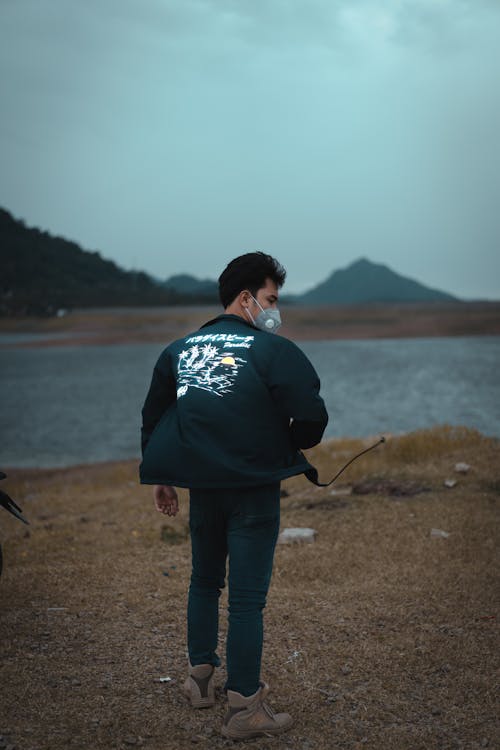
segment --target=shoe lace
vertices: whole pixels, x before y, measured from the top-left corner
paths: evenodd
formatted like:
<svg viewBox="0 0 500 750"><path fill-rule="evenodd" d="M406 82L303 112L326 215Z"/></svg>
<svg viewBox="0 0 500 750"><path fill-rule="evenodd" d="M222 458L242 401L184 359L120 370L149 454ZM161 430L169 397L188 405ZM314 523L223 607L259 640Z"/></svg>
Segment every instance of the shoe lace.
<svg viewBox="0 0 500 750"><path fill-rule="evenodd" d="M265 711L271 719L275 719L275 713L272 708L271 708L267 702L263 701L262 706Z"/></svg>

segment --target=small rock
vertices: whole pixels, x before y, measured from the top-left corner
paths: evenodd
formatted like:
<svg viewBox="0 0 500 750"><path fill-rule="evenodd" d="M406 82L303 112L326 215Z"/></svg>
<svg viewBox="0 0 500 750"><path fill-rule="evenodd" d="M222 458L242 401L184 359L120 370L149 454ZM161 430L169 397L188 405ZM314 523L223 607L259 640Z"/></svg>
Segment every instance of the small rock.
<svg viewBox="0 0 500 750"><path fill-rule="evenodd" d="M329 494L332 496L352 495L353 490L352 486L347 486L345 487L339 487L335 489L330 490Z"/></svg>
<svg viewBox="0 0 500 750"><path fill-rule="evenodd" d="M342 667L341 666L341 670L342 674L347 675L351 673L352 669L350 665L348 664L347 664Z"/></svg>
<svg viewBox="0 0 500 750"><path fill-rule="evenodd" d="M441 715L441 711L439 708L435 707L433 707L431 711L431 712L433 716L437 716Z"/></svg>
<svg viewBox="0 0 500 750"><path fill-rule="evenodd" d="M485 737L483 737L480 742L481 747L488 747L489 743L489 740Z"/></svg>
<svg viewBox="0 0 500 750"><path fill-rule="evenodd" d="M450 533L440 529L434 528L432 528L430 532L431 537L440 538L448 538L450 535Z"/></svg>
<svg viewBox="0 0 500 750"><path fill-rule="evenodd" d="M305 528L289 528L282 531L278 538L278 543L282 544L300 542L314 542L317 532L311 528L303 527Z"/></svg>
<svg viewBox="0 0 500 750"><path fill-rule="evenodd" d="M464 462L459 462L455 464L455 471L459 473L466 474L468 473L470 469L470 465Z"/></svg>
<svg viewBox="0 0 500 750"><path fill-rule="evenodd" d="M457 480L451 479L446 479L444 482L444 486L448 488L452 488L456 486L457 484Z"/></svg>
<svg viewBox="0 0 500 750"><path fill-rule="evenodd" d="M123 742L127 745L131 746L135 746L137 744L137 740L136 738L131 736L128 736L124 738Z"/></svg>
<svg viewBox="0 0 500 750"><path fill-rule="evenodd" d="M442 674L447 674L451 672L451 665L447 663L445 663L439 667L437 671Z"/></svg>

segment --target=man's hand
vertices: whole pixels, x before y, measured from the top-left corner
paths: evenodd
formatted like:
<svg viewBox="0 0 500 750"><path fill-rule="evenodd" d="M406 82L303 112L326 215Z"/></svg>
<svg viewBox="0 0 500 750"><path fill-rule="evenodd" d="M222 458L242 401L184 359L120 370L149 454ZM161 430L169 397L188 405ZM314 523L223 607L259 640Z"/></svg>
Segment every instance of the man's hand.
<svg viewBox="0 0 500 750"><path fill-rule="evenodd" d="M175 516L179 509L177 492L173 486L155 485L154 488L154 498L156 510L161 513L171 516Z"/></svg>

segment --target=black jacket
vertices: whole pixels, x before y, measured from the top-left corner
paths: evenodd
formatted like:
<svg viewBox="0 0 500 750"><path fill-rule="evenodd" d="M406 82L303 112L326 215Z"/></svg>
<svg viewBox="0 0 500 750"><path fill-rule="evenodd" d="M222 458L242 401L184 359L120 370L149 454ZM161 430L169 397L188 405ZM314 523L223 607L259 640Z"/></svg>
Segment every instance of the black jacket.
<svg viewBox="0 0 500 750"><path fill-rule="evenodd" d="M329 418L319 393L320 381L309 360L295 344L286 338L259 330L239 316L224 314L208 322L197 331L170 344L159 357L143 409L141 483L201 488L255 486L273 482L313 469L299 450L319 443Z"/></svg>

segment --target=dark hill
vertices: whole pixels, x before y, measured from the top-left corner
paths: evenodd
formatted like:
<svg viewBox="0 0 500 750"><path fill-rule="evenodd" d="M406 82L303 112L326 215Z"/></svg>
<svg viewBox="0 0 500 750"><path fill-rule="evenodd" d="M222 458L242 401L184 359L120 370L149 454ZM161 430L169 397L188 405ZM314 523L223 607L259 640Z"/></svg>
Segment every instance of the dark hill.
<svg viewBox="0 0 500 750"><path fill-rule="evenodd" d="M385 265L373 263L365 259L360 259L347 267L333 272L329 278L312 289L296 298L296 303L309 305L414 302L457 301L457 298L447 293L432 289L416 281L398 274Z"/></svg>
<svg viewBox="0 0 500 750"><path fill-rule="evenodd" d="M169 277L162 285L166 288L184 295L194 295L198 298L202 297L206 298L207 302L218 303L218 284L216 281L209 279L200 280L193 276L188 274L179 274Z"/></svg>
<svg viewBox="0 0 500 750"><path fill-rule="evenodd" d="M78 244L37 229L26 227L23 221L17 220L6 210L0 208L0 240L1 254L0 297L0 315L51 315L61 308L104 306L132 306L174 304L185 301L175 292L162 287L144 272L126 272L112 261L102 258L99 252L84 251Z"/></svg>

